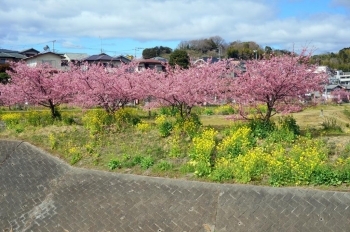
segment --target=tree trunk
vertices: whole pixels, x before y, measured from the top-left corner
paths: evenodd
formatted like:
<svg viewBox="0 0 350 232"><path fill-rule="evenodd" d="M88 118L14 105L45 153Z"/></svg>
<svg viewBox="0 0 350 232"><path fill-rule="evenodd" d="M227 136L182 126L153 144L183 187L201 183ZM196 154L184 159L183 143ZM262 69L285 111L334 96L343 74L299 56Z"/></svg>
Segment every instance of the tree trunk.
<svg viewBox="0 0 350 232"><path fill-rule="evenodd" d="M271 115L272 115L273 107L272 108L271 104L267 103L267 111L265 115L264 121L266 122L270 121Z"/></svg>
<svg viewBox="0 0 350 232"><path fill-rule="evenodd" d="M47 102L49 102L49 106L51 113L52 118L55 119L62 119L60 118L61 116L57 109L56 110L56 106L51 99Z"/></svg>

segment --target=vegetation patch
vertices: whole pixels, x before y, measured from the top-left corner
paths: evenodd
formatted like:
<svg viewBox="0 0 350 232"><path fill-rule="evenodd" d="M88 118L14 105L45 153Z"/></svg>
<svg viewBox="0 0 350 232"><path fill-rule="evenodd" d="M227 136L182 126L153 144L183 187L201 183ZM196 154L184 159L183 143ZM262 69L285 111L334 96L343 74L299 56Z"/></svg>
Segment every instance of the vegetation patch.
<svg viewBox="0 0 350 232"><path fill-rule="evenodd" d="M308 126L299 121L303 114L313 112L317 114L318 108L311 109L292 115L275 117L271 122L255 120L234 123L229 120L222 120L221 124L213 127L209 121L202 122L207 116L205 110L195 109L195 112L203 112L200 116L194 114L187 118L182 118L175 114L162 114L170 109L153 110L151 119L141 108L127 108L111 115L101 109L93 109L85 111L73 110L62 110L62 120L53 120L45 110L18 111L0 110L0 119L6 127L0 133L1 138L21 139L40 146L75 166L129 173L163 176L170 176L219 182L256 183L275 186L335 186L348 190L350 181L350 148L349 135L343 130L350 121L346 108L339 106L335 112L333 106L328 106L332 113L336 112L341 116L337 118L317 116L318 123L323 126L316 129L317 133L308 133ZM216 112L225 106L212 106L211 109ZM213 120L221 115L212 114ZM328 113L328 108L324 105L324 112ZM341 142L336 140L342 138Z"/></svg>

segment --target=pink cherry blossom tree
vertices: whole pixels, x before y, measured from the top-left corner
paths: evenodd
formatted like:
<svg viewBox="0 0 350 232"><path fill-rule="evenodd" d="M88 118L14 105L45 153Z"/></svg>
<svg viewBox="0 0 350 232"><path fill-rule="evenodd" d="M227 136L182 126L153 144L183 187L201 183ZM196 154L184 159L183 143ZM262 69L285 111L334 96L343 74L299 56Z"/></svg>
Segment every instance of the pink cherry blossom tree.
<svg viewBox="0 0 350 232"><path fill-rule="evenodd" d="M350 94L350 92L345 89L341 88L342 89L337 89L335 90L331 93L333 97L332 100L337 103L339 104L343 102L349 102Z"/></svg>
<svg viewBox="0 0 350 232"><path fill-rule="evenodd" d="M294 112L301 109L303 100L306 94L318 91L322 92L327 81L327 76L323 73L315 73L316 67L308 63L311 54L305 50L299 55L287 55L270 57L270 59L256 60L246 61L246 72L241 74L236 78L234 83L230 88L234 100L240 107L240 112L242 117L247 118L247 112L243 109L254 107L258 113L259 117L267 122L271 117L277 113L285 113ZM266 105L266 110L262 110L261 105Z"/></svg>
<svg viewBox="0 0 350 232"><path fill-rule="evenodd" d="M178 66L174 68L170 67L167 67L165 72L158 73L148 78L143 84L145 91L157 101L159 105L166 105L178 108L181 117L185 118L185 117L189 116L193 107L205 103L212 103L219 100L217 97L221 96L220 89L225 81L225 78L230 72L226 61L221 61L216 63L210 64L210 62L197 66L191 66L187 69L184 69Z"/></svg>
<svg viewBox="0 0 350 232"><path fill-rule="evenodd" d="M0 87L1 96L0 97L3 103L7 105L22 104L37 104L49 108L51 112L52 117L55 118L59 117L59 113L57 107L62 103L68 102L72 95L69 89L70 78L63 72L53 69L49 64L41 64L34 67L30 67L24 63L11 63L11 67L14 71L9 71L10 79L9 83Z"/></svg>
<svg viewBox="0 0 350 232"><path fill-rule="evenodd" d="M143 92L139 91L138 87L140 86L139 82L145 74L142 72L140 73L135 71L137 67L137 63L131 63L129 64L123 64L115 68L104 67L103 65L99 64L84 65L79 67L71 67L70 71L74 88L76 94L73 103L82 105L84 107L100 106L108 113L114 113L115 111L136 99L139 99L143 97Z"/></svg>

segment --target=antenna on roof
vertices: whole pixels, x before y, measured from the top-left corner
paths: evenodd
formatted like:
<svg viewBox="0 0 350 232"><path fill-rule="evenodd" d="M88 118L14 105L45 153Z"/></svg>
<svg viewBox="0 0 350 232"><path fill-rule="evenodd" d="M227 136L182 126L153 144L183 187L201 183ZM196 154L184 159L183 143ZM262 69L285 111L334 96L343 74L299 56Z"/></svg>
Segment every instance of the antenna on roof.
<svg viewBox="0 0 350 232"><path fill-rule="evenodd" d="M44 51L48 51L49 50L50 52L50 49L48 45L47 44L44 48L43 46Z"/></svg>

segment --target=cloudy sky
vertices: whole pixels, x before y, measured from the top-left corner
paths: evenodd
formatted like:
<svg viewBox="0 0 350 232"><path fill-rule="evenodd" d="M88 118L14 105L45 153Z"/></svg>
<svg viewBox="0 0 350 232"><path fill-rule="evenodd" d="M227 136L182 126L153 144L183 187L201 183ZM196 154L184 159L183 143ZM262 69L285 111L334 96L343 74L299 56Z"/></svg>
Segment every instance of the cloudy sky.
<svg viewBox="0 0 350 232"><path fill-rule="evenodd" d="M315 53L336 52L345 47L350 47L350 0L146 0L13 0L0 0L0 48L15 50L21 50L33 47L42 52L45 44L59 52L71 52L97 54L102 50L111 55L133 55L140 56L143 49L158 46L165 46L175 49L181 41L205 38L212 36L221 36L226 42L241 41L254 41L263 47L268 46L277 49L285 49L290 50L307 46L316 49Z"/></svg>

